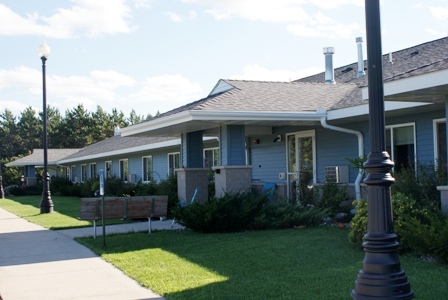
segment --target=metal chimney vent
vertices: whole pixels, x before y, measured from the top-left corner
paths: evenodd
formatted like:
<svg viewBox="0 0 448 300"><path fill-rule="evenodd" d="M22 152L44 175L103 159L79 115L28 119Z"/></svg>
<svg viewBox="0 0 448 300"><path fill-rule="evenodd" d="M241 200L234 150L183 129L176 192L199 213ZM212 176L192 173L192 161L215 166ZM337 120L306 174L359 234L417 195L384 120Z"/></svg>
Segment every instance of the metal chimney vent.
<svg viewBox="0 0 448 300"><path fill-rule="evenodd" d="M333 59L333 55L335 52L334 47L324 47L323 49L323 53L325 56L325 83L328 84L334 84L336 83L334 79Z"/></svg>
<svg viewBox="0 0 448 300"><path fill-rule="evenodd" d="M364 66L363 54L362 45L363 42L362 37L357 37L356 40L357 45L358 49L358 74L357 76L358 78L365 75Z"/></svg>

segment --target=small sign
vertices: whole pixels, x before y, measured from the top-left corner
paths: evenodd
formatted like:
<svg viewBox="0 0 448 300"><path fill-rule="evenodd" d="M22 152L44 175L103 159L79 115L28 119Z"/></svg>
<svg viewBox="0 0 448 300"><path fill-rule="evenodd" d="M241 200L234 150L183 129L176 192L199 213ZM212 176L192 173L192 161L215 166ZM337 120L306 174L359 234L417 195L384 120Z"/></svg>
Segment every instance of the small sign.
<svg viewBox="0 0 448 300"><path fill-rule="evenodd" d="M103 196L104 194L104 173L103 169L100 169L99 173L100 179L100 195Z"/></svg>

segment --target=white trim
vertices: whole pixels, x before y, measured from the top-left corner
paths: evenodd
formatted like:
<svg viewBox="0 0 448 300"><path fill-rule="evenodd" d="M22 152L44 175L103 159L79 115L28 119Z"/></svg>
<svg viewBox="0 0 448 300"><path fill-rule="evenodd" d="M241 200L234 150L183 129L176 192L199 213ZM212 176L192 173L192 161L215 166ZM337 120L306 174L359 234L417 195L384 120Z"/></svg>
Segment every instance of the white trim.
<svg viewBox="0 0 448 300"><path fill-rule="evenodd" d="M179 166L176 168L176 166L173 166L173 174L174 174L176 169L182 167L181 166L181 157L180 152L169 152L171 153L167 153L168 163L167 165L168 169L168 175L170 175L170 155L177 155L175 154L179 155Z"/></svg>
<svg viewBox="0 0 448 300"><path fill-rule="evenodd" d="M151 158L151 172L152 173L153 173L153 156L151 155L144 155L146 156L142 156L142 182L144 183L148 183L151 181L149 180L145 180L145 158ZM151 174L151 178L152 176L152 174Z"/></svg>
<svg viewBox="0 0 448 300"><path fill-rule="evenodd" d="M317 152L316 145L315 130L306 130L308 131L303 131L288 133L285 135L286 145L286 164L285 168L286 172L287 196L288 198L290 195L290 187L289 176L296 173L292 172L289 172L288 168L289 160L289 150L288 137L290 136L294 136L294 140L297 144L297 138L310 137L312 138L313 165L313 184L316 184L317 180ZM298 160L298 151L296 151L296 163ZM296 145L296 149L297 149L297 145Z"/></svg>
<svg viewBox="0 0 448 300"><path fill-rule="evenodd" d="M434 164L436 168L438 165L439 156L438 149L439 142L438 137L437 125L440 123L446 123L446 118L442 118L438 119L434 119L433 122L433 138L434 160Z"/></svg>
<svg viewBox="0 0 448 300"><path fill-rule="evenodd" d="M128 158L124 158L126 159L120 159L119 162L119 176L120 180L122 180L124 182L128 182L127 174L128 175L127 173L126 175L123 171L123 179L122 176L122 165L121 167L122 163L120 163L126 161L127 163L127 168L129 173L129 162Z"/></svg>
<svg viewBox="0 0 448 300"><path fill-rule="evenodd" d="M112 172L112 168L113 164L111 160L106 160L104 163L104 168L105 172L104 175L105 179L108 179L109 177L108 172L107 163L110 163L111 170ZM113 174L110 175L113 176Z"/></svg>
<svg viewBox="0 0 448 300"><path fill-rule="evenodd" d="M90 168L90 173L89 171L90 175L90 179L92 179L96 178L96 162L92 163L91 162L89 166ZM95 175L94 173L92 177L92 166L95 165L95 173L94 171Z"/></svg>
<svg viewBox="0 0 448 300"><path fill-rule="evenodd" d="M81 180L79 181L84 182L86 179L87 181L87 164L81 164ZM84 176L83 168L84 166L85 174L85 179Z"/></svg>
<svg viewBox="0 0 448 300"><path fill-rule="evenodd" d="M179 113L137 124L121 129L121 136L128 136L135 135L184 123L192 121L276 121L280 120L285 121L296 121L300 120L307 121L320 121L321 116L326 116L318 112L299 112L277 111L228 111L206 110L188 110Z"/></svg>
<svg viewBox="0 0 448 300"><path fill-rule="evenodd" d="M384 97L388 96L415 91L423 89L433 88L439 86L447 84L448 72L448 68L443 70L437 71L409 77L398 80L390 81L384 83ZM368 87L364 87L362 90L362 99L364 100L368 99Z"/></svg>
<svg viewBox="0 0 448 300"><path fill-rule="evenodd" d="M214 150L218 150L218 154L220 151L219 152L220 147L212 147L210 148L204 148L203 151L203 157L205 161L206 156L206 151L211 151L209 150L213 151L212 154L212 156L214 156ZM210 167L214 167L215 166L214 163L214 157L213 157L212 166ZM204 163L204 168L205 166L205 162Z"/></svg>
<svg viewBox="0 0 448 300"><path fill-rule="evenodd" d="M397 128L411 126L413 127L414 148L414 169L417 170L417 146L416 131L416 127L415 122L408 122L410 123L405 123L390 125L385 126L385 130L391 129L391 136L390 134L391 142L390 140L391 149L391 153L389 153L390 157L393 162L395 157L394 153L393 144L394 136L393 131L392 129ZM386 139L386 143L387 145L387 141Z"/></svg>
<svg viewBox="0 0 448 300"><path fill-rule="evenodd" d="M366 117L369 113L369 107L368 102L364 104L351 107L339 109L328 111L327 120L333 120L360 116L365 115ZM421 106L430 105L433 103L425 102L411 102L389 101L385 101L385 111L391 111L409 108L419 107Z"/></svg>
<svg viewBox="0 0 448 300"><path fill-rule="evenodd" d="M156 143L149 144L136 147L129 148L100 153L96 154L79 157L65 160L61 160L57 163L64 164L74 162L90 160L106 157L122 155L126 154L130 154L150 150L157 149L180 145L180 139L173 139L173 140Z"/></svg>

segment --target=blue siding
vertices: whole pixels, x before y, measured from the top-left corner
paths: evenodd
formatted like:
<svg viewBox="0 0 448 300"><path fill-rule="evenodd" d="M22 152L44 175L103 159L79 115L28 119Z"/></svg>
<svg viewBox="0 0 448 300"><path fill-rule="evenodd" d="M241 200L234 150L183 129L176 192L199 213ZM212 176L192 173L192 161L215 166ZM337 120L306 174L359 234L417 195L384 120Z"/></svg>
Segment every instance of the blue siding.
<svg viewBox="0 0 448 300"><path fill-rule="evenodd" d="M252 177L254 181L268 182L285 183L286 179L279 179L279 173L283 173L286 172L286 143L283 138L283 141L274 143L273 141L277 135L270 135L268 136L257 136L256 138L260 140L259 144L250 144L251 152L251 159L250 163L252 166Z"/></svg>
<svg viewBox="0 0 448 300"><path fill-rule="evenodd" d="M231 125L227 127L227 165L246 165L245 152L245 130L244 126L240 125Z"/></svg>
<svg viewBox="0 0 448 300"><path fill-rule="evenodd" d="M203 168L203 150L202 131L193 132L187 133L186 138L186 151L187 162L186 166L189 168Z"/></svg>

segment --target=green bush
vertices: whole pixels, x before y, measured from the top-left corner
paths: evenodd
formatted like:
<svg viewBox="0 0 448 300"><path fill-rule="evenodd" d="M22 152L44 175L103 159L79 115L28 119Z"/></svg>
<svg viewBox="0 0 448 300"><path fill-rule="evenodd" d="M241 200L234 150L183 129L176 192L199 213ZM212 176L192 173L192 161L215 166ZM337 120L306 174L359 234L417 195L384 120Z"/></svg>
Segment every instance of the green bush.
<svg viewBox="0 0 448 300"><path fill-rule="evenodd" d="M415 200L420 205L426 206L427 205L440 207L440 193L436 188L437 186L444 185L447 181L446 168L442 165L436 166L431 163L427 164L417 163L417 175L414 168L404 168L394 174L395 182L391 187L392 194L401 193Z"/></svg>
<svg viewBox="0 0 448 300"><path fill-rule="evenodd" d="M207 202L203 203L196 202L184 207L178 206L173 209L173 214L179 223L195 231L206 233L229 232L235 232L244 230L248 228L255 218L262 211L263 205L267 202L267 197L263 196L258 196L252 193L245 193L227 194L220 198L215 197L211 197Z"/></svg>
<svg viewBox="0 0 448 300"><path fill-rule="evenodd" d="M343 203L350 200L350 196L347 190L347 186L339 184L333 181L328 181L322 185L318 189L319 197L317 202L317 206L321 208L327 209L330 217L334 217L337 214L343 212L348 212L351 208L348 206L342 206Z"/></svg>
<svg viewBox="0 0 448 300"><path fill-rule="evenodd" d="M194 203L184 207L178 207L174 209L173 214L179 223L195 231L204 233L227 232L233 232L247 230L253 230L274 229L289 228L301 226L319 226L328 212L319 208L309 207L307 208L298 204L281 201L267 204L268 199L266 195L257 195L254 193L237 193L235 194L226 194L220 198L212 197L205 203Z"/></svg>
<svg viewBox="0 0 448 300"><path fill-rule="evenodd" d="M260 214L255 217L252 224L250 225L250 229L254 229L258 230L263 229L282 229L303 226L316 226L320 225L327 214L327 211L319 208L311 207L313 206L307 207L293 203L289 203L285 201L279 201L276 203L271 203L264 206Z"/></svg>
<svg viewBox="0 0 448 300"><path fill-rule="evenodd" d="M415 200L401 193L397 193L392 196L392 205L394 225L394 230L398 237L400 252L410 252L422 256L427 256L435 258L442 262L448 262L448 218L441 213L439 209L431 205L424 206L420 204ZM358 200L353 203L358 210L351 223L351 230L349 234L349 241L359 248L364 240L364 236L367 230L367 200Z"/></svg>

